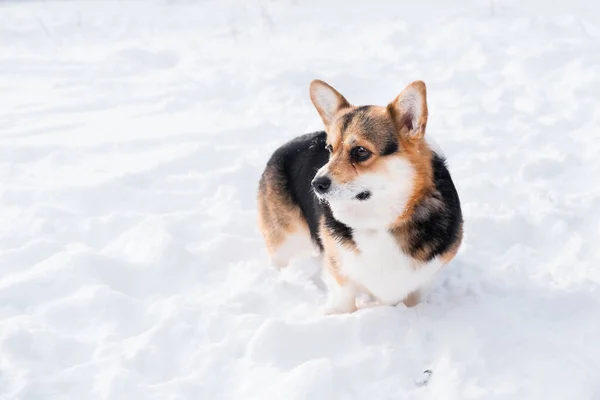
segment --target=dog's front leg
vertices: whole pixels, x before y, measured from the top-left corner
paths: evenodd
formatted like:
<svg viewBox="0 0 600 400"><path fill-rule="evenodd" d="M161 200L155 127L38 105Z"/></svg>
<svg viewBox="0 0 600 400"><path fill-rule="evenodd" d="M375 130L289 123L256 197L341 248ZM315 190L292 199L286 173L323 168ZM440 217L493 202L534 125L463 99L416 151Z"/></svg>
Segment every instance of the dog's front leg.
<svg viewBox="0 0 600 400"><path fill-rule="evenodd" d="M328 261L326 261L326 265L323 271L323 278L328 290L328 297L324 312L325 315L334 314L351 313L357 310L356 301L356 296L358 292L357 286L350 280L346 277L340 275L338 270L332 267Z"/></svg>

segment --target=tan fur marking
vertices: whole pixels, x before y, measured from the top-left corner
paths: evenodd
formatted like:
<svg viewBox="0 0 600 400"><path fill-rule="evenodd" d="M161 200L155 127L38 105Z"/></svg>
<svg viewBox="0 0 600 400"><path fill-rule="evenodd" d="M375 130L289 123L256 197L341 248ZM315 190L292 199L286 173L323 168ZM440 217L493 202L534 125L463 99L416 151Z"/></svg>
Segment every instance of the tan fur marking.
<svg viewBox="0 0 600 400"><path fill-rule="evenodd" d="M339 253L336 241L331 235L325 225L325 219L322 217L320 225L320 236L323 244L325 257L324 258L325 266L329 272L340 286L344 286L348 281L347 277L341 274L339 267Z"/></svg>
<svg viewBox="0 0 600 400"><path fill-rule="evenodd" d="M286 194L276 175L271 170L267 169L263 177L257 199L258 203L258 223L259 229L264 238L269 254L273 255L282 244L289 234L300 232L310 235L308 226L299 207L291 202L288 195Z"/></svg>
<svg viewBox="0 0 600 400"><path fill-rule="evenodd" d="M413 213L416 205L427 195L431 193L435 186L433 180L432 159L433 153L424 140L420 140L415 143L402 138L400 140L403 151L401 156L408 160L414 168L414 176L412 193L407 202L404 213L399 216L394 225L399 222L408 220Z"/></svg>

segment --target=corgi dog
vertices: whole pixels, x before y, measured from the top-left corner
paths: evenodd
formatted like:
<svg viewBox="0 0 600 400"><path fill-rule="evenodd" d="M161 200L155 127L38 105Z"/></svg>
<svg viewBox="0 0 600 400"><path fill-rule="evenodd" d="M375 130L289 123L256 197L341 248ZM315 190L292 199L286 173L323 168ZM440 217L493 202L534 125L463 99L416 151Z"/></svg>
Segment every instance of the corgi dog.
<svg viewBox="0 0 600 400"><path fill-rule="evenodd" d="M357 310L356 297L361 290L374 297L379 304L395 305L401 302L410 307L418 304L422 290L442 267L455 257L462 240L463 222L460 200L441 152L432 148L425 137L428 114L425 83L421 81L412 82L387 106L353 106L335 89L323 81L315 80L310 83L310 97L324 124L325 131L306 134L293 139L276 150L267 163L259 183L258 194L258 223L273 265L280 268L286 266L292 257L317 250L324 258L323 278L329 290L325 313L350 313Z"/></svg>

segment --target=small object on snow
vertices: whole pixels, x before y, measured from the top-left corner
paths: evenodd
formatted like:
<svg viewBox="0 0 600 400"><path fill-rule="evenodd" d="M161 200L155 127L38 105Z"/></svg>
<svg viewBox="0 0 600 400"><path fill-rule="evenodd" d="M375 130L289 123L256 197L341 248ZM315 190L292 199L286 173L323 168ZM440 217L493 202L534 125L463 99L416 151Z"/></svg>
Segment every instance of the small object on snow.
<svg viewBox="0 0 600 400"><path fill-rule="evenodd" d="M415 380L415 384L420 387L426 386L427 385L432 374L432 370L428 369L424 371L423 372L420 377Z"/></svg>

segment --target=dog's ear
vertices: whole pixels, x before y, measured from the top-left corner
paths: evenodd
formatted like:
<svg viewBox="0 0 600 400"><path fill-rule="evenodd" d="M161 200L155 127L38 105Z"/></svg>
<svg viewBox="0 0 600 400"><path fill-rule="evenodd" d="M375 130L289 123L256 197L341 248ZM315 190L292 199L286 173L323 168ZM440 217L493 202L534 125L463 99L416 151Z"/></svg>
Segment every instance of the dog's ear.
<svg viewBox="0 0 600 400"><path fill-rule="evenodd" d="M322 119L326 127L329 127L333 120L335 115L339 110L350 106L348 102L341 94L328 84L320 80L313 80L310 85L310 97L312 102Z"/></svg>
<svg viewBox="0 0 600 400"><path fill-rule="evenodd" d="M391 113L395 121L399 133L407 138L411 140L418 140L424 138L427 121L428 111L426 97L426 84L422 81L415 81L410 84L388 105L388 109Z"/></svg>

